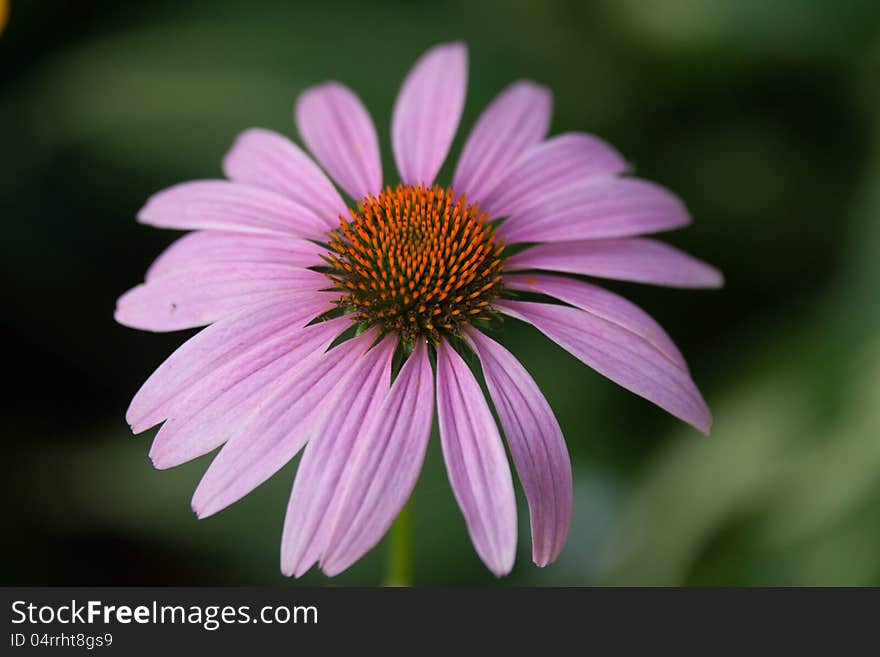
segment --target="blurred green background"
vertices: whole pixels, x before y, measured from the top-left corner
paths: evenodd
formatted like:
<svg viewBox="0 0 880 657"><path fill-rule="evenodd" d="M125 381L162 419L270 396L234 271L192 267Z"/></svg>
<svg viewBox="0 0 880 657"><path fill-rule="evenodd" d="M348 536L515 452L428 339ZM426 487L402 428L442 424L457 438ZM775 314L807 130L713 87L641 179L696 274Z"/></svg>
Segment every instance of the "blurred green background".
<svg viewBox="0 0 880 657"><path fill-rule="evenodd" d="M133 217L148 195L180 180L220 176L220 159L238 132L254 124L292 135L291 107L299 89L327 78L341 79L357 91L371 110L385 149L386 182L395 174L388 144L390 111L399 83L418 54L436 42L463 38L470 45L470 83L462 133L496 92L518 76L540 80L555 92L553 131L595 132L617 145L642 177L657 180L684 197L696 223L667 239L722 268L728 283L721 292L691 292L613 285L654 315L680 344L716 417L709 439L592 372L534 331L508 320L506 339L542 386L565 431L575 470L575 510L568 544L557 563L541 571L530 563L526 506L520 498L520 551L513 575L498 581L478 562L449 488L435 435L414 499L417 585L880 585L880 4L874 0L698 0L563 2L457 1L243 2L239 0L120 2L109 0L13 0L9 24L0 38L0 206L2 217L3 476L0 480L4 584L376 584L383 578L384 543L338 579L312 573L298 583L281 578L277 553L295 462L238 504L211 519L196 522L188 502L209 457L167 472L154 471L146 457L153 432L132 438L122 416L141 381L186 336L140 333L113 323L115 297L141 280L147 265L177 234L137 225Z"/></svg>

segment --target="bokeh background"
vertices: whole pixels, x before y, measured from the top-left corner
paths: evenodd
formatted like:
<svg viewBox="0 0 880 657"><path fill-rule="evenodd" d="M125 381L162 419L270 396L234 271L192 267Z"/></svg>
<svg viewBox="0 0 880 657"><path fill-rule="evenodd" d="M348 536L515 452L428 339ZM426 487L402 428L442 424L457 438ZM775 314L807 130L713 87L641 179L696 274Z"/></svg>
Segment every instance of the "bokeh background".
<svg viewBox="0 0 880 657"><path fill-rule="evenodd" d="M382 582L385 544L336 580L314 573L295 583L279 574L278 545L295 462L241 502L209 520L196 521L188 502L208 458L168 471L155 471L146 457L153 432L133 438L123 418L126 405L145 377L187 336L137 333L112 322L115 297L141 280L148 263L177 235L135 224L134 215L149 194L180 180L220 176L220 159L238 132L254 124L293 135L291 108L299 89L330 77L349 83L369 106L385 148L385 176L394 171L387 144L392 103L402 77L422 50L442 40L466 39L472 59L463 133L494 94L519 76L540 80L555 92L553 131L596 132L619 147L640 175L669 186L687 201L696 223L667 239L722 268L728 283L721 292L692 292L614 285L657 317L681 346L717 420L708 438L603 379L532 330L508 320L506 336L546 393L567 437L575 472L575 512L568 545L556 564L541 571L530 563L527 517L521 497L520 549L513 575L496 581L476 558L448 485L435 436L414 498L416 585L880 585L880 11L877 0L690 0L581 2L328 0L317 2L13 0L9 22L0 38L0 208L2 212L2 476L0 480L3 584L177 584L364 585Z"/></svg>

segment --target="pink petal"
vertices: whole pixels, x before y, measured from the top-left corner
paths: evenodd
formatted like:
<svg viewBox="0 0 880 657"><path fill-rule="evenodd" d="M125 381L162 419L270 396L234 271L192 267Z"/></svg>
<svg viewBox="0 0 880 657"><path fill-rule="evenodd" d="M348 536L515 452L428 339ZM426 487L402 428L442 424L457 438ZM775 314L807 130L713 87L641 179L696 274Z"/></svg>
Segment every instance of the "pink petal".
<svg viewBox="0 0 880 657"><path fill-rule="evenodd" d="M510 469L497 427L479 385L468 367L452 347L442 341L437 348L437 403L441 443L447 471L454 494L465 518L471 539L479 556L488 568L497 576L505 575L512 569L515 557L517 537L517 523L515 499Z"/></svg>
<svg viewBox="0 0 880 657"><path fill-rule="evenodd" d="M629 281L685 288L717 288L723 286L723 277L717 269L675 248L653 240L641 238L620 238L622 239L589 240L541 244L526 249L510 258L505 266L506 271L540 269Z"/></svg>
<svg viewBox="0 0 880 657"><path fill-rule="evenodd" d="M317 371L332 363L334 359L320 360L329 344L351 324L346 318L339 318L304 328L294 325L260 344L259 349L246 353L247 359L238 359L209 371L165 405L166 420L154 440L150 454L155 467L162 469L173 467L211 451L241 431L240 426L267 401L284 382L297 381L303 367L312 367Z"/></svg>
<svg viewBox="0 0 880 657"><path fill-rule="evenodd" d="M533 146L520 157L501 183L481 202L481 208L492 217L506 216L544 203L546 198L550 197L574 183L579 183L601 176L608 176L624 172L628 167L627 163L614 148L595 136L581 133L571 133L557 136Z"/></svg>
<svg viewBox="0 0 880 657"><path fill-rule="evenodd" d="M503 300L494 303L504 313L533 325L551 339L599 373L638 395L647 399L703 432L708 434L711 424L711 414L688 372L675 364L646 340L616 324L576 308L547 304Z"/></svg>
<svg viewBox="0 0 880 657"><path fill-rule="evenodd" d="M289 349L272 361L242 378L209 399L202 398L201 409L195 404L187 405L183 414L170 417L163 423L153 442L150 455L155 468L164 469L176 466L203 455L222 445L231 437L236 426L273 390L281 377L304 359L296 349ZM318 355L312 355L307 360L311 363ZM185 397L187 393L181 393L181 397Z"/></svg>
<svg viewBox="0 0 880 657"><path fill-rule="evenodd" d="M307 146L324 168L348 194L358 201L372 194L379 194L382 186L382 172L377 134L369 114L360 99L348 88L338 82L328 82L308 89L299 96L295 109L295 117L298 130Z"/></svg>
<svg viewBox="0 0 880 657"><path fill-rule="evenodd" d="M562 432L551 409L534 380L514 356L502 346L477 330L469 330L467 336L480 359L487 386L497 412L529 504L534 562L542 567L554 561L564 545L570 524L573 494L571 465Z"/></svg>
<svg viewBox="0 0 880 657"><path fill-rule="evenodd" d="M681 368L687 369L687 365L682 355L672 340L656 321L634 304L615 294L594 285L570 278L539 274L507 275L503 281L507 288L544 294L558 299L620 326L646 341Z"/></svg>
<svg viewBox="0 0 880 657"><path fill-rule="evenodd" d="M374 330L343 343L326 353L316 353L290 368L232 429L233 436L216 457L202 479L193 497L192 506L200 518L212 515L242 498L284 466L319 431L327 431L314 422L315 413L328 401L327 397L352 368L352 359L363 359L377 336ZM384 350L386 368L390 373L390 361L394 346L392 341L391 348ZM373 388L377 382L362 380L357 384ZM336 406L330 411L337 416L347 417L348 413L339 413ZM369 360L374 363L377 357L373 356Z"/></svg>
<svg viewBox="0 0 880 657"><path fill-rule="evenodd" d="M179 271L155 278L128 291L117 302L115 316L116 322L138 329L156 331L171 331L207 325L278 294L298 293L301 298L324 297L327 311L331 308L336 295L317 291L330 285L324 274L286 265L246 263L242 264L219 263L196 268Z"/></svg>
<svg viewBox="0 0 880 657"><path fill-rule="evenodd" d="M293 340L320 309L319 303L299 304L294 296L283 295L211 325L188 340L157 368L136 394L125 417L136 434L166 419L175 399L194 385L217 370L230 369L241 378L276 359L289 348L288 339ZM340 333L347 324L338 322Z"/></svg>
<svg viewBox="0 0 880 657"><path fill-rule="evenodd" d="M224 173L230 180L268 189L280 193L312 211L329 228L337 228L339 215L347 215L346 205L332 183L314 162L297 146L287 138L277 133L262 129L249 129L239 135L223 162Z"/></svg>
<svg viewBox="0 0 880 657"><path fill-rule="evenodd" d="M395 104L391 127L394 156L403 183L408 185L421 184L428 186L432 184L448 152L460 120L465 100L467 81L467 48L462 42L434 46L420 57L404 80Z"/></svg>
<svg viewBox="0 0 880 657"><path fill-rule="evenodd" d="M466 142L454 174L453 187L458 194L464 194L472 201L479 202L490 194L520 156L545 136L549 128L552 109L552 97L547 89L529 81L520 81L511 85L499 94L481 115Z"/></svg>
<svg viewBox="0 0 880 657"><path fill-rule="evenodd" d="M631 236L675 229L690 224L690 216L684 204L668 190L647 181L627 178L611 178L570 186L554 195L545 197L541 203L516 212L501 225L498 235L508 243L527 242L551 242Z"/></svg>
<svg viewBox="0 0 880 657"><path fill-rule="evenodd" d="M346 569L376 544L387 531L410 495L422 466L429 436L433 413L433 379L426 344L417 345L398 375L374 419L357 440L352 454L338 482L338 503L334 498L333 509L327 514L333 516L332 528L328 533L326 550L321 558L321 568L330 577Z"/></svg>
<svg viewBox="0 0 880 657"><path fill-rule="evenodd" d="M147 282L165 275L216 263L248 263L281 264L303 268L325 264L320 255L326 250L307 240L286 236L267 235L217 231L196 231L179 238L158 257L147 271L146 278Z"/></svg>
<svg viewBox="0 0 880 657"><path fill-rule="evenodd" d="M327 231L327 224L307 208L275 192L239 183L224 181L194 181L176 185L151 196L137 216L140 222L162 228L189 230L227 230L254 233L264 233L310 238L323 239Z"/></svg>
<svg viewBox="0 0 880 657"><path fill-rule="evenodd" d="M324 400L313 422L312 437L309 441L298 469L286 515L282 543L282 570L285 575L301 576L320 558L337 511L330 505L340 492L340 480L345 469L351 461L358 438L362 436L383 403L390 385L391 358L396 346L396 338L388 335L379 345L365 353L360 353L348 363L347 371L332 394ZM368 342L362 352L369 346Z"/></svg>

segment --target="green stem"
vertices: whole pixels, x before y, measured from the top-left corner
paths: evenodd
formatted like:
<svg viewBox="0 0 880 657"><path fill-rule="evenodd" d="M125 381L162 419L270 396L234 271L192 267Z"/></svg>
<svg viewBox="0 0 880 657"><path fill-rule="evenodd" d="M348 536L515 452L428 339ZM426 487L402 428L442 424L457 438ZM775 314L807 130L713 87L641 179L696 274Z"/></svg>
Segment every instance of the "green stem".
<svg viewBox="0 0 880 657"><path fill-rule="evenodd" d="M394 523L390 531L389 551L384 586L395 586L400 587L412 585L412 514L411 505L409 501L401 511Z"/></svg>

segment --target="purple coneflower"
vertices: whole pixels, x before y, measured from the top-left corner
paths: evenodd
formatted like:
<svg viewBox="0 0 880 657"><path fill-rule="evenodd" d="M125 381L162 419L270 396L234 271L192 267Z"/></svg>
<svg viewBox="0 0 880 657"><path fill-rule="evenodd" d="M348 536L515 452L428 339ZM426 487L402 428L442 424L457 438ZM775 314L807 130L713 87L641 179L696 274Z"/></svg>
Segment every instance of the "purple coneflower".
<svg viewBox="0 0 880 657"><path fill-rule="evenodd" d="M462 354L475 353L529 505L534 562L542 567L557 558L567 535L572 507L571 466L559 424L534 380L512 354L484 332L506 315L531 324L597 372L707 433L712 419L678 349L656 321L625 299L567 274L681 287L719 287L719 271L671 247L637 235L678 228L690 222L686 208L673 194L655 184L622 176L628 165L612 147L592 135L573 133L546 139L551 117L550 91L528 80L509 85L484 111L467 139L449 188L434 185L463 113L467 77L467 47L456 43L434 47L417 60L398 94L391 123L392 147L401 183L384 188L377 133L365 107L351 89L332 81L304 91L294 107L298 132L320 167L290 140L273 132L254 128L241 134L224 160L225 179L180 184L152 196L137 218L158 227L193 231L172 244L147 271L146 281L120 297L115 318L127 326L159 332L208 326L185 343L152 374L133 400L126 416L135 434L163 422L149 453L157 468L170 468L223 446L199 484L191 504L199 517L212 515L249 493L305 448L287 508L281 551L282 572L299 577L317 562L328 576L344 571L380 541L410 496L422 466L436 404L442 450L451 485L478 555L495 575L504 575L513 567L517 537L514 487L501 435L478 382ZM347 205L323 170L355 201Z"/></svg>

